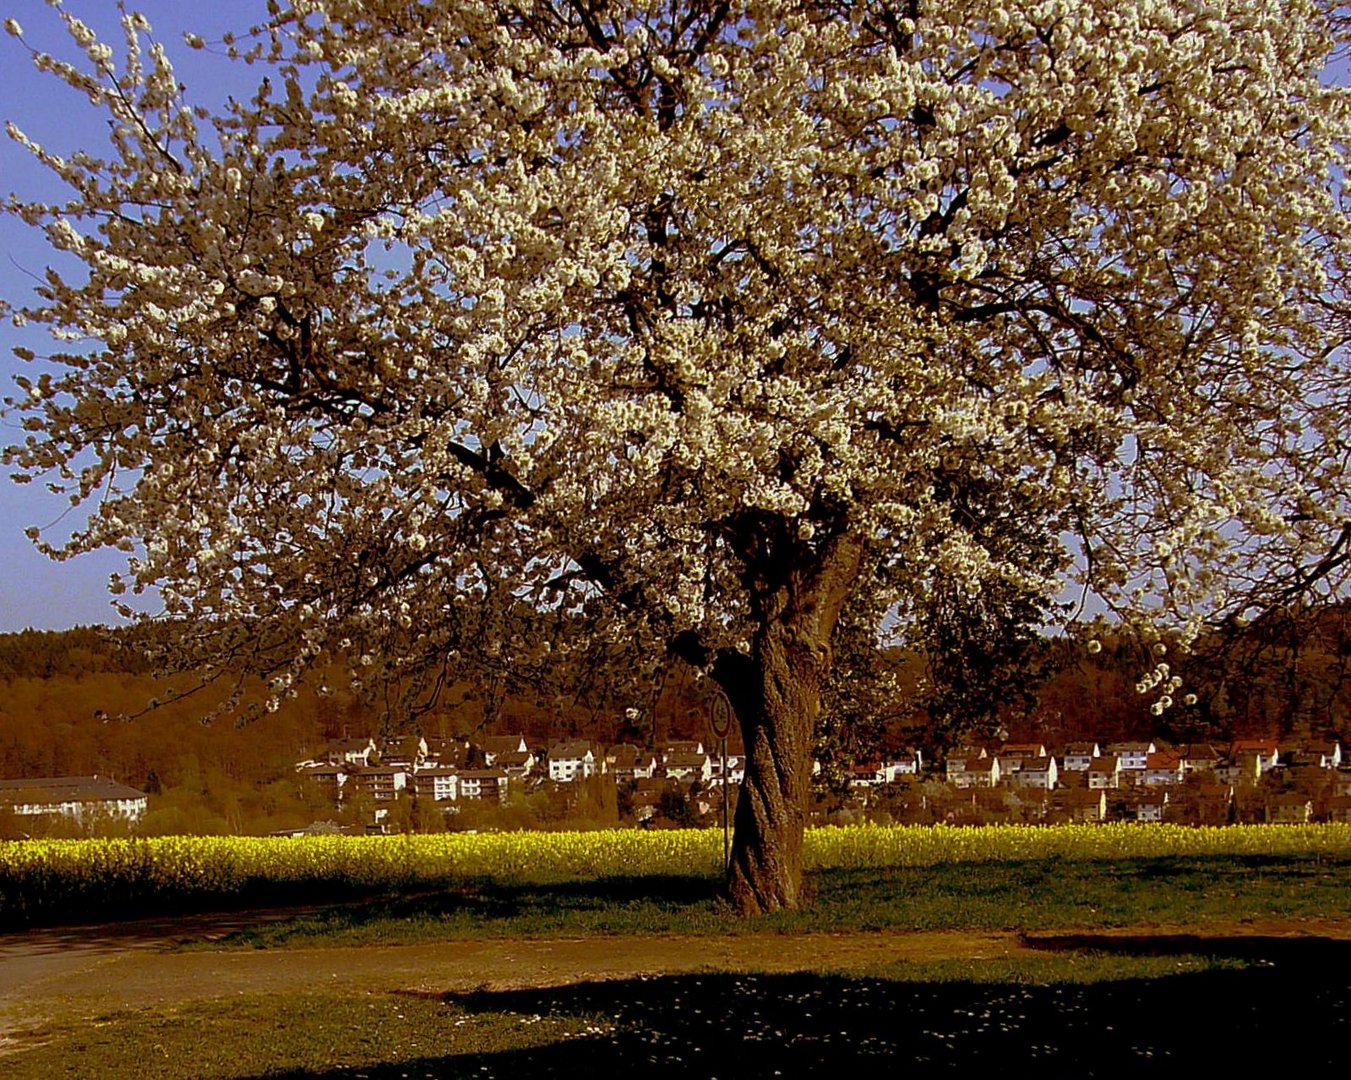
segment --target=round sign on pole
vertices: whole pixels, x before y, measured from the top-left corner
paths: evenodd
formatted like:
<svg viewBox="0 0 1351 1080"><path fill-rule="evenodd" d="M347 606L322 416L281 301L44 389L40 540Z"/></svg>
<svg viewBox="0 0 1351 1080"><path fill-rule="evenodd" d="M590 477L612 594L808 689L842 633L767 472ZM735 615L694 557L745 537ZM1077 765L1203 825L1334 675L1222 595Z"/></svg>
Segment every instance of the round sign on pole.
<svg viewBox="0 0 1351 1080"><path fill-rule="evenodd" d="M724 692L718 688L714 694L710 709L710 726L713 734L718 740L726 739L731 730L732 718L732 708L729 700Z"/></svg>

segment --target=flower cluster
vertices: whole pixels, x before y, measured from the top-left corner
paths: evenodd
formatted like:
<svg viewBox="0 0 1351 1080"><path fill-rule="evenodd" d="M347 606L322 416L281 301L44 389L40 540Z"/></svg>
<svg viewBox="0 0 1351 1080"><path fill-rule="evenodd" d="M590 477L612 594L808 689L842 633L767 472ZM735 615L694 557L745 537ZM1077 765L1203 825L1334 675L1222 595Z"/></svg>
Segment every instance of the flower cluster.
<svg viewBox="0 0 1351 1080"><path fill-rule="evenodd" d="M866 595L869 612L910 611L938 582L968 599L994 587L1054 598L1072 576L1119 610L1194 633L1204 619L1249 609L1305 578L1351 518L1342 453L1351 382L1342 353L1350 230L1333 178L1344 176L1348 94L1321 81L1337 29L1314 0L960 0L923 6L918 19L820 18L815 4L776 0L710 5L628 0L602 12L527 2L519 19L449 0L309 0L292 4L230 52L271 67L256 96L216 117L189 105L165 54L129 14L123 61L63 11L81 66L44 54L36 62L109 112L110 151L62 158L13 133L76 192L66 205L10 204L83 266L82 276L51 275L43 300L16 313L76 343L15 399L29 434L4 460L92 511L58 556L110 545L135 552L113 592L159 590L166 615L237 628L236 654L273 677L337 655L360 681L483 655L516 671L549 671L595 642L638 647L640 676L669 642L695 634L706 654L756 648L774 611L816 611L803 633L824 647L844 596ZM1011 514L1062 549L1051 561L999 536ZM834 599L786 606L769 593L788 587Z"/></svg>

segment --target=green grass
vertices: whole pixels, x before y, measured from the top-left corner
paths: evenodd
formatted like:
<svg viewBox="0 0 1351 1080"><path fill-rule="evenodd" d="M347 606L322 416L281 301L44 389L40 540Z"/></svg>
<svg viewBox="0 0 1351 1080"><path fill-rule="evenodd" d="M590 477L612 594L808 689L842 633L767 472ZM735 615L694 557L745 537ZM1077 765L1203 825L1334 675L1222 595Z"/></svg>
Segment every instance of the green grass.
<svg viewBox="0 0 1351 1080"><path fill-rule="evenodd" d="M1241 919L1351 917L1351 859L1323 857L1193 856L1102 861L1068 859L816 872L808 880L812 900L803 910L746 921L733 916L707 878L638 878L562 884L511 886L479 882L439 892L347 905L243 929L215 944L262 948L428 941L467 937L537 937L578 934L726 934L888 930L1067 930L1158 924L1194 926Z"/></svg>
<svg viewBox="0 0 1351 1080"><path fill-rule="evenodd" d="M464 994L276 994L206 1002L179 1009L119 1013L30 1034L0 1064L0 1074L11 1080L47 1080L52 1077L262 1078L417 1078L640 1075L653 1078L798 1076L902 1064L910 1076L1046 1075L1052 1076L1185 1075L1189 1054L1225 1052L1223 1040L1194 1038L1198 1032L1221 1030L1317 1030L1323 1037L1287 1043L1286 1061L1298 1071L1339 1053L1337 1039L1351 993L1340 971L1308 969L1286 960L1242 962L1198 955L1111 955L1073 950L1012 959L895 964L869 972L774 975L711 973ZM1252 1050L1255 1061L1271 1043L1258 1040Z"/></svg>
<svg viewBox="0 0 1351 1080"><path fill-rule="evenodd" d="M1165 955L1124 955L1093 949L1068 949L1032 956L1000 956L982 959L949 959L929 961L899 961L872 966L850 974L893 982L919 985L928 983L1046 987L1051 986L1085 986L1129 980L1152 980L1210 971L1241 970L1251 965L1249 959L1182 952Z"/></svg>
<svg viewBox="0 0 1351 1080"><path fill-rule="evenodd" d="M233 1078L407 1063L429 1056L495 1055L548 1045L594 1032L601 1022L591 1017L546 1017L508 1013L469 1013L464 1007L441 999L389 994L348 995L311 993L245 996L153 1011L121 1012L73 1025L31 1032L20 1041L32 1045L0 1060L0 1075L10 1080L43 1080L50 1077L102 1078L152 1076L165 1080L204 1077Z"/></svg>

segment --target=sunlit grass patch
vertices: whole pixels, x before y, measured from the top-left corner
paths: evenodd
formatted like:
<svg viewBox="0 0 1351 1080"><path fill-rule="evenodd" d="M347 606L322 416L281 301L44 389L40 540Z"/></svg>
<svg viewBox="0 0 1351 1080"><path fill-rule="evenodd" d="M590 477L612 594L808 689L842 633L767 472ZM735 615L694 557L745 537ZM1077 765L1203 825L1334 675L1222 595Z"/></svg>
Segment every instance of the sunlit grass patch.
<svg viewBox="0 0 1351 1080"><path fill-rule="evenodd" d="M591 1037L609 1027L601 1017L472 1012L440 998L380 993L306 993L244 996L196 1003L182 1007L123 1012L29 1033L15 1052L0 1058L0 1074L8 1080L45 1080L62 1075L97 1078L152 1076L160 1080L196 1078L239 1078L300 1072L319 1073L405 1065L432 1059L453 1061L540 1047L566 1039Z"/></svg>
<svg viewBox="0 0 1351 1080"><path fill-rule="evenodd" d="M958 958L925 962L899 961L875 966L852 974L905 983L959 983L1025 985L1034 986L1083 985L1141 979L1149 980L1208 971L1239 970L1252 963L1243 959L1192 954L1123 957L1117 954L1088 950L1076 950L1037 956L974 958Z"/></svg>

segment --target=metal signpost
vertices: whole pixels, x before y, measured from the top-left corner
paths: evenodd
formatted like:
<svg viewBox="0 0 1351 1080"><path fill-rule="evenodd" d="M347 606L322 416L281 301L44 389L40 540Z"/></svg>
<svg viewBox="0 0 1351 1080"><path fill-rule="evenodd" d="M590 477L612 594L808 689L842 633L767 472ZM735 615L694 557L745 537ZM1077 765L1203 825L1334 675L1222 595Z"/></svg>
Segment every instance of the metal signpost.
<svg viewBox="0 0 1351 1080"><path fill-rule="evenodd" d="M724 869L730 865L729 801L727 767L727 737L730 731L732 719L732 710L730 702L725 693L720 689L716 689L710 708L710 728L720 747L720 771L722 794L722 820L724 836Z"/></svg>

